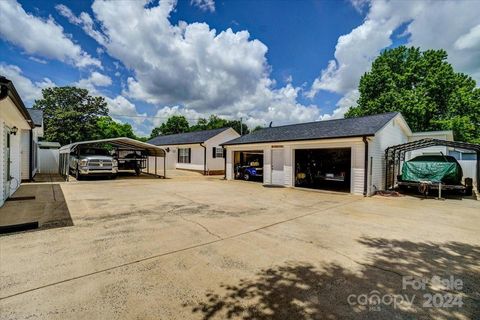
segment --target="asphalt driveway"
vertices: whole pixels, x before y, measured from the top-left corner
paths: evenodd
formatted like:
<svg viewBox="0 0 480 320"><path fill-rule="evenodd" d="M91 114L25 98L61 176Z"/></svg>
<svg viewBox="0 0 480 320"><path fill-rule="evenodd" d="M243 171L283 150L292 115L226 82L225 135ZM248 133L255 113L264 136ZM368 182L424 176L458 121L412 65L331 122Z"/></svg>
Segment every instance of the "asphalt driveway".
<svg viewBox="0 0 480 320"><path fill-rule="evenodd" d="M230 318L253 319L293 319L398 318L479 319L480 312L480 202L471 200L423 200L409 197L395 198L365 198L343 194L323 193L281 188L267 188L258 183L229 182L214 178L184 175L165 180L144 179L85 181L60 184L74 226L13 234L0 237L0 319L221 319ZM454 279L453 287L435 280ZM410 275L417 281L412 286Z"/></svg>

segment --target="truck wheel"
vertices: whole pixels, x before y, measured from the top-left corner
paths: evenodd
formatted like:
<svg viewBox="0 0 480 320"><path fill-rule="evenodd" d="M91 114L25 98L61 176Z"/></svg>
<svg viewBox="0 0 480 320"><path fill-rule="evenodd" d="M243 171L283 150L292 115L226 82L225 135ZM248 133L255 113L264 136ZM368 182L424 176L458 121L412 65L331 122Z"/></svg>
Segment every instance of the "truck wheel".
<svg viewBox="0 0 480 320"><path fill-rule="evenodd" d="M245 173L243 177L245 181L249 181L250 180L250 176L249 173Z"/></svg>

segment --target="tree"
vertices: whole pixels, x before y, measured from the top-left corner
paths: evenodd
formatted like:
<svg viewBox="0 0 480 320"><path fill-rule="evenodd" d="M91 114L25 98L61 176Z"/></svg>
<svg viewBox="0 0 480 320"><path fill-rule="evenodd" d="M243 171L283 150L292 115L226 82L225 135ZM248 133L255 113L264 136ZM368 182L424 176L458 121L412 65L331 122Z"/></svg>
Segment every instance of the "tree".
<svg viewBox="0 0 480 320"><path fill-rule="evenodd" d="M204 118L200 118L197 122L197 124L191 127L191 131L209 130L214 129L224 128L231 127L239 133L247 134L249 131L247 124L242 123L238 120L227 120L219 117L215 115L211 115L208 120Z"/></svg>
<svg viewBox="0 0 480 320"><path fill-rule="evenodd" d="M131 125L127 123L121 123L114 121L111 117L107 116L103 116L98 119L97 124L97 129L95 133L95 139L103 139L121 137L126 137L134 139L139 139L135 134Z"/></svg>
<svg viewBox="0 0 480 320"><path fill-rule="evenodd" d="M163 135L174 134L180 133L189 132L189 124L187 120L184 116L180 115L174 115L169 117L166 122L161 124L160 126L153 129L151 135L151 139L159 135Z"/></svg>
<svg viewBox="0 0 480 320"><path fill-rule="evenodd" d="M108 116L107 104L103 97L96 97L89 95L88 90L74 87L54 87L50 88L42 89L42 99L36 100L33 106L34 109L42 109L44 116L44 138L48 141L58 141L62 145L77 141L89 140L94 138L97 130L97 124L101 116Z"/></svg>
<svg viewBox="0 0 480 320"><path fill-rule="evenodd" d="M259 125L257 125L254 129L253 128L251 132L255 132L263 129L265 128Z"/></svg>
<svg viewBox="0 0 480 320"><path fill-rule="evenodd" d="M397 48L385 51L374 61L370 72L366 73L361 77L359 85L360 96L357 102L357 106L352 108L346 113L345 117L355 117L393 111L400 111L413 131L453 130L455 139L460 141L473 142L480 142L480 90L472 78L464 74L455 72L452 66L447 61L447 53L443 50L432 50L422 51L418 48L401 46Z"/></svg>

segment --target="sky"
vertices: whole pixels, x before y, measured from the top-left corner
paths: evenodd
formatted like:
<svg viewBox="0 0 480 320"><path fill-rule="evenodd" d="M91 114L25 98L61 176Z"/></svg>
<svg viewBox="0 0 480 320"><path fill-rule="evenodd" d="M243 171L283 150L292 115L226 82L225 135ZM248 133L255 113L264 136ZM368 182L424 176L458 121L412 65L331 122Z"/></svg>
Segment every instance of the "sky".
<svg viewBox="0 0 480 320"><path fill-rule="evenodd" d="M72 85L88 89L91 94L104 96L108 104L110 115L117 121L130 123L138 135L148 136L153 128L175 114L182 114L193 124L197 119L214 114L229 119L241 119L251 127L304 122L340 118L358 99L358 83L361 75L368 71L372 62L383 50L401 45L417 46L423 50L445 48L455 69L468 74L480 84L480 1L424 1L402 0L398 1L340 0L319 1L227 0L79 1L55 0L50 1L2 0L0 4L0 74L12 80L27 106L31 106L41 95L41 88Z"/></svg>

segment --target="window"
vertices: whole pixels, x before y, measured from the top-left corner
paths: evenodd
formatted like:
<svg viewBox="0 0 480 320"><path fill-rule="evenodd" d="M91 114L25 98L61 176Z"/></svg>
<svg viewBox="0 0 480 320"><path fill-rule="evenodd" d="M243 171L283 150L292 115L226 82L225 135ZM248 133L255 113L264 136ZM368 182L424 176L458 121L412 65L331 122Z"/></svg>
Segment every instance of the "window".
<svg viewBox="0 0 480 320"><path fill-rule="evenodd" d="M223 148L219 147L213 147L213 158L222 158L224 157L223 153L223 151L224 153Z"/></svg>
<svg viewBox="0 0 480 320"><path fill-rule="evenodd" d="M178 163L190 163L191 161L190 156L191 158L191 149L189 148L179 148L178 151Z"/></svg>

